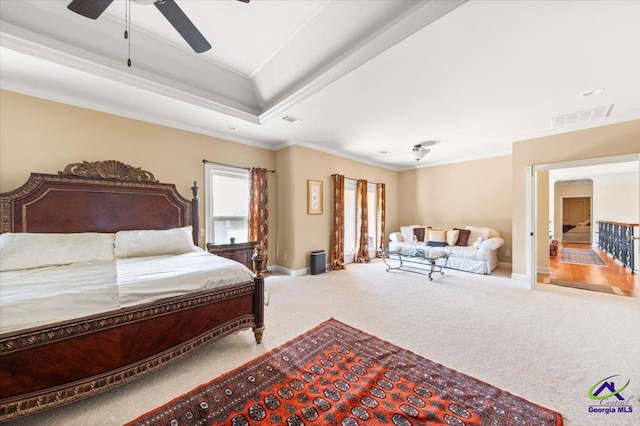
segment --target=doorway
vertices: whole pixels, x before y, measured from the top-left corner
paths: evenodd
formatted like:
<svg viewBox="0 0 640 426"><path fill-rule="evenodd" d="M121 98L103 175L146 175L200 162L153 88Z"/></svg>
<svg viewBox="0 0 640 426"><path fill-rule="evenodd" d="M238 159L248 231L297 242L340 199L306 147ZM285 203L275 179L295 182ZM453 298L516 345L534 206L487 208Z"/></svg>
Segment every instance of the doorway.
<svg viewBox="0 0 640 426"><path fill-rule="evenodd" d="M535 166L531 167L531 228L536 238L531 238L532 279L532 289L537 283L548 284L557 284L553 280L562 282L567 287L582 288L593 291L596 286L606 287L605 292L626 296L639 297L640 279L637 274L632 274L598 247L597 220L613 220L607 215L619 214L614 210L609 209L609 205L597 208L597 199L591 191L567 192L568 186L588 183L592 186L594 177L599 184L604 183L598 189L609 188L607 179L602 176L620 174L620 170L626 170L635 186L636 193L640 180L638 173L639 155L634 155ZM567 252L574 250L593 252L602 261L602 265L575 263L561 255L563 250ZM622 202L627 209L631 201L631 217L621 221L637 222L640 217L640 205L638 201L628 200ZM551 256L550 242L558 240L558 255ZM555 191L557 182L564 184L559 191Z"/></svg>
<svg viewBox="0 0 640 426"><path fill-rule="evenodd" d="M591 197L566 197L562 199L562 214L563 234L569 234L569 232L579 226L590 221L591 211ZM565 242L564 237L562 242Z"/></svg>

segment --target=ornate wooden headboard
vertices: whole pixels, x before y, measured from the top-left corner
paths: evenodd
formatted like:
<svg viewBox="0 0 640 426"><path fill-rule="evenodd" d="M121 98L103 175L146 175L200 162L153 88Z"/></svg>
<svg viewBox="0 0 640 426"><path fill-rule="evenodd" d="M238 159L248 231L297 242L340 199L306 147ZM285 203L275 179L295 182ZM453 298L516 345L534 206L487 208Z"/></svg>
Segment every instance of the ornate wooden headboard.
<svg viewBox="0 0 640 426"><path fill-rule="evenodd" d="M192 188L193 200L188 200L180 195L173 184L158 183L152 173L114 160L74 163L69 165L56 175L32 173L26 183L15 190L0 194L0 211L1 215L0 232L70 233L83 232L116 232L120 230L155 229L165 229L193 225L193 242L198 245L198 189L195 182Z"/></svg>

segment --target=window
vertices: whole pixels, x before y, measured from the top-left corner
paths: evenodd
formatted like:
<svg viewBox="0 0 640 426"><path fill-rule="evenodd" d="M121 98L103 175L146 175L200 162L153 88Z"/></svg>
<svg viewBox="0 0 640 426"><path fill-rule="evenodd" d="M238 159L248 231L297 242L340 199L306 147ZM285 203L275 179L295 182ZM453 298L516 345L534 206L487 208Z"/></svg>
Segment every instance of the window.
<svg viewBox="0 0 640 426"><path fill-rule="evenodd" d="M356 181L351 179L345 179L344 196L344 247L345 263L351 263L354 261L356 242Z"/></svg>
<svg viewBox="0 0 640 426"><path fill-rule="evenodd" d="M244 242L248 241L249 192L250 188L249 171L245 169L224 166L213 164L205 164L206 225L206 240L215 244L228 244L233 237L236 242Z"/></svg>
<svg viewBox="0 0 640 426"><path fill-rule="evenodd" d="M355 257L356 237L357 230L356 229L356 189L357 185L356 180L350 179L345 179L344 202L344 223L345 227L344 242L345 263L352 263ZM368 183L367 190L368 218L368 247L370 257L375 257L377 244L376 238L377 206L377 192L375 183Z"/></svg>
<svg viewBox="0 0 640 426"><path fill-rule="evenodd" d="M377 198L376 183L368 183L367 192L368 218L368 242L369 254L371 258L375 257L376 253L377 242L376 238L377 224Z"/></svg>

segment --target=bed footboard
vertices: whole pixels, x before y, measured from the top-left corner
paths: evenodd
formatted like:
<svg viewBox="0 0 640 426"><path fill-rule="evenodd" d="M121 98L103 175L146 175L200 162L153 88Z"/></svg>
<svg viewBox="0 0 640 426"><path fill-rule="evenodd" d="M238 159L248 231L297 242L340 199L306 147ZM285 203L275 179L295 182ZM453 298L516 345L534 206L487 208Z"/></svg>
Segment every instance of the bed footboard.
<svg viewBox="0 0 640 426"><path fill-rule="evenodd" d="M259 344L264 330L263 305L255 309L264 299L264 277L258 275L253 282L212 291L202 292L185 297L173 298L160 302L126 309L35 329L0 336L0 414L1 422L76 401L134 381L188 355L205 344L218 340L239 330L252 328Z"/></svg>

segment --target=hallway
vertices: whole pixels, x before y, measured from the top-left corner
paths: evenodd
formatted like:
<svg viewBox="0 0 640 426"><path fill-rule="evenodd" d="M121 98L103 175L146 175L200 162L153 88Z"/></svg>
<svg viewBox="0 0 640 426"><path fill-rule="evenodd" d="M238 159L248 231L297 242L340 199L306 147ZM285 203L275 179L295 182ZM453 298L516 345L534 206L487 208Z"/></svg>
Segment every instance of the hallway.
<svg viewBox="0 0 640 426"><path fill-rule="evenodd" d="M586 249L592 247L588 244L572 243L559 243L559 247L558 256L550 257L549 263L551 274L538 274L538 282L543 283L550 283L551 279L561 280L599 285L605 285L613 287L616 294L625 296L636 297L640 297L640 275L630 273L629 269L625 269L612 259L603 251L595 247L594 250L606 264L606 266L600 266L569 263L565 263L561 261L560 252L563 248Z"/></svg>

